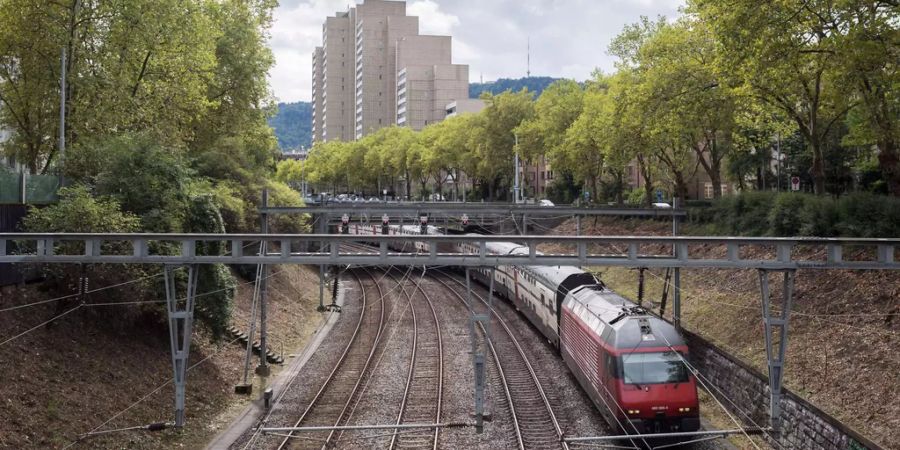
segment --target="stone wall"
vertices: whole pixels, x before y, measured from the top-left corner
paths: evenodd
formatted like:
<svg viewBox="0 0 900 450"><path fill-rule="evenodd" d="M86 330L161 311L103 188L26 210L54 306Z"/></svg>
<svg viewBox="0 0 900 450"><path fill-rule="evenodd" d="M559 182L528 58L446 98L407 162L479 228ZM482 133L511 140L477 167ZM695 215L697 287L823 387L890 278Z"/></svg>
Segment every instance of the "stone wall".
<svg viewBox="0 0 900 450"><path fill-rule="evenodd" d="M747 427L756 425L769 426L769 394L768 377L732 356L695 334L684 331L691 350L691 362L704 376L715 384L714 393ZM829 415L785 388L781 402L782 414L782 433L777 438L779 444L789 449L834 450L880 450L881 448ZM737 408L730 404L726 397L736 404Z"/></svg>

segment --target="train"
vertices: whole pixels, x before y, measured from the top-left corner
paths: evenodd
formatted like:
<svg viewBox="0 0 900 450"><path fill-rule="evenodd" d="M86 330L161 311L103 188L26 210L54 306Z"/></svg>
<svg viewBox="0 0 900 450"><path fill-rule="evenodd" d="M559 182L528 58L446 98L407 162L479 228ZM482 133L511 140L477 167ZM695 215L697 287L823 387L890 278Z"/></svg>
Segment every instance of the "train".
<svg viewBox="0 0 900 450"><path fill-rule="evenodd" d="M488 268L471 269L470 273L479 283L488 284L492 275L497 294L509 301L522 313L560 354L564 362L610 426L622 435L690 432L700 430L699 405L696 380L686 364L690 349L673 325L611 290L592 274L576 267L566 266L498 266L492 270ZM528 254L528 248L512 242L488 242L485 250L491 254L506 255ZM388 234L422 235L422 228L417 225L393 225L388 225ZM349 225L349 233L361 235L383 234L382 226L360 225ZM471 254L479 252L476 246L460 242L452 251ZM426 225L425 234L443 234L439 228ZM423 253L429 251L425 243L414 241L416 250ZM399 251L410 251L410 248L394 248Z"/></svg>

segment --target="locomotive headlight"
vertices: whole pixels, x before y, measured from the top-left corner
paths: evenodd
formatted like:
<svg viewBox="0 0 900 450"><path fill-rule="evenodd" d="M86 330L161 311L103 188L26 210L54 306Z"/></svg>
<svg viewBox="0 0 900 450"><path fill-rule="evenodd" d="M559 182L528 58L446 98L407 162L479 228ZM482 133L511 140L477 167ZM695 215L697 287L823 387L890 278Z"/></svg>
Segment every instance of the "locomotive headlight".
<svg viewBox="0 0 900 450"><path fill-rule="evenodd" d="M690 412L690 408L688 407L686 408L679 408L679 412Z"/></svg>
<svg viewBox="0 0 900 450"><path fill-rule="evenodd" d="M628 410L628 413L632 415L636 415L640 413L640 410Z"/></svg>

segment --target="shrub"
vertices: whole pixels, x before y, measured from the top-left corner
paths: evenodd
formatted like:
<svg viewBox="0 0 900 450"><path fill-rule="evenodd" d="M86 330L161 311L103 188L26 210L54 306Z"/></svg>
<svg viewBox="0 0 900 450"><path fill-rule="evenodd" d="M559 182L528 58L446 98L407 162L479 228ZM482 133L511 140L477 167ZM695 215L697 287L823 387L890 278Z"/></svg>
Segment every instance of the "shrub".
<svg viewBox="0 0 900 450"><path fill-rule="evenodd" d="M856 193L836 198L794 193L746 192L736 195L724 197L716 201L708 208L691 208L689 218L692 223L704 228L704 233L758 236L769 235L781 236L854 237L900 237L900 199L868 193Z"/></svg>
<svg viewBox="0 0 900 450"><path fill-rule="evenodd" d="M792 236L799 235L804 222L800 212L806 204L814 202L806 196L798 194L786 193L775 196L771 208L766 216L769 224L769 230L768 234L775 236Z"/></svg>
<svg viewBox="0 0 900 450"><path fill-rule="evenodd" d="M237 284L229 269L223 264L199 265L196 312L199 320L203 321L212 331L214 339L220 339L223 335L231 316L233 300L236 292ZM224 222L217 206L213 195L201 195L192 198L187 222L188 232L197 233L225 233ZM197 255L220 255L225 253L225 246L223 242L209 242L197 245Z"/></svg>
<svg viewBox="0 0 900 450"><path fill-rule="evenodd" d="M627 203L633 205L640 205L644 203L646 195L646 191L643 189L635 189L627 194L626 199L627 197Z"/></svg>
<svg viewBox="0 0 900 450"><path fill-rule="evenodd" d="M140 218L133 214L122 211L118 202L111 198L102 196L92 196L88 188L82 184L59 189L59 203L44 207L32 207L23 221L23 226L26 231L33 232L125 233L140 231ZM140 265L97 265L52 264L43 266L42 270L47 279L46 289L58 294L67 295L76 292L78 288L78 280L84 270L93 286L109 285L144 277L148 274ZM105 291L102 295L103 301L117 301L116 298L128 296L133 292L145 292L138 287L132 286L124 290L120 289ZM55 252L62 254L84 254L84 248L81 242L58 243ZM108 242L103 244L102 252L107 253L131 253L131 245L123 243ZM100 315L114 315L118 319L123 319L123 314L129 313L107 308L90 308L94 313ZM60 302L57 307L65 307L67 302ZM148 273L155 273L156 268ZM135 300L132 295L128 300ZM128 321L120 320L122 324Z"/></svg>

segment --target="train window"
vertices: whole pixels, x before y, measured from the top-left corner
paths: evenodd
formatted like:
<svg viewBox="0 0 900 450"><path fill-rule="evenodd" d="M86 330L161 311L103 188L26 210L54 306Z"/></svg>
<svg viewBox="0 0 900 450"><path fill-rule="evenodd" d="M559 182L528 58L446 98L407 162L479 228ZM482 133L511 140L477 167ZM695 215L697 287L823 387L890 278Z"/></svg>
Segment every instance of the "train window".
<svg viewBox="0 0 900 450"><path fill-rule="evenodd" d="M673 351L653 353L634 353L622 355L621 359L623 376L626 383L650 384L659 383L679 383L688 381L688 374L685 366L680 356Z"/></svg>
<svg viewBox="0 0 900 450"><path fill-rule="evenodd" d="M618 378L618 371L616 368L616 358L608 354L605 354L605 367L606 365L608 375L613 378Z"/></svg>

